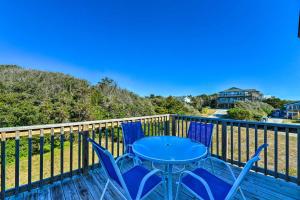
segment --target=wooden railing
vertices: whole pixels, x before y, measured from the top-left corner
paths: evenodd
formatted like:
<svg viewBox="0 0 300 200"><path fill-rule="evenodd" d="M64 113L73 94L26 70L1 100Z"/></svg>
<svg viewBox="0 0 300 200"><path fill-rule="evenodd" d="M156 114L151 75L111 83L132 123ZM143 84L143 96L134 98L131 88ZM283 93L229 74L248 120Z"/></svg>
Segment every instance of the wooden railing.
<svg viewBox="0 0 300 200"><path fill-rule="evenodd" d="M172 135L182 137L186 137L190 121L200 121L204 123L215 123L211 150L212 154L226 161L239 166L243 166L261 143L269 143L269 148L265 150L262 156L262 160L253 167L255 171L300 184L300 140L299 136L300 132L300 126L289 124L277 124L201 117L165 114L167 115L162 115L117 119L82 122L7 128L0 128L1 138L1 200L7 196L14 195L24 191L28 191L46 184L82 173L87 173L89 169L97 167L98 163L97 157L87 141L87 137L91 137L111 152L116 158L124 153L124 149L122 137L121 123L129 121L141 121L143 125L143 129L146 136L161 135Z"/></svg>
<svg viewBox="0 0 300 200"><path fill-rule="evenodd" d="M181 137L186 137L186 136L190 121L197 121L205 123L214 123L214 130L211 148L211 151L213 155L233 164L240 166L244 165L250 157L257 149L260 144L268 143L269 147L265 149L260 162L255 164L253 170L272 176L300 184L300 125L272 123L266 123L250 121L234 120L214 118L208 118L191 116L171 115L172 127L172 134Z"/></svg>
<svg viewBox="0 0 300 200"><path fill-rule="evenodd" d="M90 137L99 142L103 146L111 151L116 158L124 153L124 147L122 141L122 130L120 126L122 122L135 121L141 121L146 136L157 135L165 135L169 133L169 114L165 115L159 115L119 119L93 121L57 124L19 127L0 128L1 138L1 200L7 196L14 195L24 191L29 191L35 188L81 173L87 173L89 169L97 166L97 159L94 152L88 142L86 137Z"/></svg>

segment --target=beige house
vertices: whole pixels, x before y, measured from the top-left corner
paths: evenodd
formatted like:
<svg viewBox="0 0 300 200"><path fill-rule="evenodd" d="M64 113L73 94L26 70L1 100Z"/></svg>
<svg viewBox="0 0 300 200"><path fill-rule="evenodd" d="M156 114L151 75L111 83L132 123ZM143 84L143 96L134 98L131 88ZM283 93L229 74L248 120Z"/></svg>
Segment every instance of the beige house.
<svg viewBox="0 0 300 200"><path fill-rule="evenodd" d="M234 87L233 87L221 92L219 92L217 101L218 107L219 108L232 108L236 102L241 101L246 102L261 101L263 97L263 94L260 92L254 89L242 89Z"/></svg>
<svg viewBox="0 0 300 200"><path fill-rule="evenodd" d="M286 104L284 106L286 110L286 111L287 115L286 113L287 118L298 119L300 119L300 101L296 101L298 102L294 102Z"/></svg>

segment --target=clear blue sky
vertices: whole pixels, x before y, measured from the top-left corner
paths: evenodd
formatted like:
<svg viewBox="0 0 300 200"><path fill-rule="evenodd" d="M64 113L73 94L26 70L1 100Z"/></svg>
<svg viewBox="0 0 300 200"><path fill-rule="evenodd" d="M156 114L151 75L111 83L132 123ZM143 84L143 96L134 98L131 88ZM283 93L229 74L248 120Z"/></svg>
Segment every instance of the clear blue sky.
<svg viewBox="0 0 300 200"><path fill-rule="evenodd" d="M104 76L108 76L116 80L120 85L141 95L148 95L152 93L163 95L180 95L210 93L214 93L232 86L244 88L256 88L268 94L290 99L300 100L300 41L297 37L297 33L299 10L299 0L199 0L181 1L131 0L57 1L52 0L20 1L8 1L1 0L0 5L0 64L16 64L31 68L62 72L86 79L95 84Z"/></svg>

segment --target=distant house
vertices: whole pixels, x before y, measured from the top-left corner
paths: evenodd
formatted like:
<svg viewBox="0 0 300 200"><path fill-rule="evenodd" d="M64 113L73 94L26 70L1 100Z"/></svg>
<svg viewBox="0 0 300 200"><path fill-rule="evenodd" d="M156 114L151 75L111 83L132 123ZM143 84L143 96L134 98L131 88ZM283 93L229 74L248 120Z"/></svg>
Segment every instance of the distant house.
<svg viewBox="0 0 300 200"><path fill-rule="evenodd" d="M261 101L263 97L263 94L260 92L254 89L242 89L234 87L233 87L221 92L219 92L217 101L218 107L219 108L232 108L236 102L241 101L247 102L247 101L251 102L256 101Z"/></svg>
<svg viewBox="0 0 300 200"><path fill-rule="evenodd" d="M284 105L284 106L286 110L286 116L287 118L296 119L300 119L300 101L296 101L296 102L289 103Z"/></svg>
<svg viewBox="0 0 300 200"><path fill-rule="evenodd" d="M191 103L191 101L190 97L186 96L185 98L184 96L184 102L187 103Z"/></svg>

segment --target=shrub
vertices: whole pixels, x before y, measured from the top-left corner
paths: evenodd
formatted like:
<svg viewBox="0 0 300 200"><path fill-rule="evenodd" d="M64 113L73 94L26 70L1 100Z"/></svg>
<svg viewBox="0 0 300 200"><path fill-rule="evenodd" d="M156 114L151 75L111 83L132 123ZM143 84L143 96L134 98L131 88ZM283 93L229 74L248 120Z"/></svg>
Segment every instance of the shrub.
<svg viewBox="0 0 300 200"><path fill-rule="evenodd" d="M271 114L274 109L273 107L266 103L260 102L237 102L234 107L235 108L229 109L228 113L229 117L233 119L246 120L257 120L257 121L261 120L261 118L265 117Z"/></svg>
<svg viewBox="0 0 300 200"><path fill-rule="evenodd" d="M249 120L253 119L253 115L252 115L251 111L245 109L237 108L233 108L229 110L228 111L228 116L231 118L241 120Z"/></svg>

